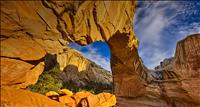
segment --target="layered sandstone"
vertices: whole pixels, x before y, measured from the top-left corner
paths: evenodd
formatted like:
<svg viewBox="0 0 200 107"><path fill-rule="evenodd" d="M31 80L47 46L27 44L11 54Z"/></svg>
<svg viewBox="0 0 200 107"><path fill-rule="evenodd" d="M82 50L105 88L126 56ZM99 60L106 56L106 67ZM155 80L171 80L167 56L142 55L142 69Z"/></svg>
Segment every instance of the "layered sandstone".
<svg viewBox="0 0 200 107"><path fill-rule="evenodd" d="M178 76L180 78L185 80L182 82L181 88L187 92L189 97L194 101L199 104L200 104L200 84L199 86L200 78L200 41L200 34L193 34L178 42L177 44L175 56L175 60L174 71Z"/></svg>
<svg viewBox="0 0 200 107"><path fill-rule="evenodd" d="M64 46L71 42L75 42L81 45L86 45L96 41L106 41L110 46L112 55L111 62L114 79L114 91L117 96L127 96L131 97L140 95L143 91L139 93L134 92L141 89L145 91L145 86L142 84L146 82L148 76L144 71L140 61L137 53L138 41L134 34L133 30L133 17L135 9L136 3L135 1L84 1L86 2L78 1L45 1L1 1L1 42L3 42L3 45L1 45L1 57L5 57L30 63L34 66L43 61L46 53L55 54L64 53ZM120 46L118 42L120 39L123 45ZM15 76L19 78L20 74ZM127 90L136 90L134 91L125 91ZM61 65L65 65L65 63L61 63ZM21 71L16 70L17 73Z"/></svg>
<svg viewBox="0 0 200 107"><path fill-rule="evenodd" d="M179 77L186 79L191 78L200 78L200 46L200 42L199 44L200 38L200 34L196 34L189 36L182 40L177 43L176 51L175 56L175 64L174 66L175 70Z"/></svg>
<svg viewBox="0 0 200 107"><path fill-rule="evenodd" d="M72 65L77 67L78 68L78 72L80 72L86 70L87 70L88 67L90 62L86 58L82 56L80 52L79 52L74 49L67 47L66 47L63 53L58 54L56 55L58 64L60 65L60 69L63 70L65 70L63 69L69 65Z"/></svg>
<svg viewBox="0 0 200 107"><path fill-rule="evenodd" d="M26 62L24 62L20 60L13 59L7 58L1 58L1 85L5 85L12 86L18 88L26 88L26 86L36 83L38 79L40 74L43 72L44 68L44 64L45 63L41 62L35 66Z"/></svg>
<svg viewBox="0 0 200 107"><path fill-rule="evenodd" d="M67 107L63 104L50 99L47 97L39 94L24 90L20 89L18 89L7 87L1 87L1 106L4 107Z"/></svg>
<svg viewBox="0 0 200 107"><path fill-rule="evenodd" d="M161 95L167 103L169 105L173 107L173 106L182 107L195 107L200 105L200 86L198 83L200 80L199 75L198 75L200 70L199 61L200 53L199 55L200 50L200 46L199 43L200 39L200 35L198 34L193 34L195 35L190 35L188 36L184 39L178 42L176 48L176 52L174 58L169 58L162 61L160 65L156 67L154 73L158 73L162 75L162 78L159 79L158 84L158 85L161 90L162 95Z"/></svg>
<svg viewBox="0 0 200 107"><path fill-rule="evenodd" d="M61 55L64 51L64 46L71 42L75 42L81 45L86 45L96 41L105 41L110 45L112 56L111 61L114 85L114 93L118 96L127 96L131 97L140 95L144 92L145 88L143 84L147 81L147 76L143 69L137 53L138 42L133 31L133 19L136 3L135 1L62 1L45 1L1 1L1 43L4 42L1 46L1 58L5 57L12 60L12 59L26 63L30 63L24 69L30 69L29 65L33 67L44 61L44 57L46 53ZM20 85L24 78L20 78L22 75L16 72L21 72L22 67L14 71L15 77L20 79L13 83ZM4 69L6 73L12 72L12 69ZM30 70L25 70L22 74L27 74ZM123 45L117 45L120 39ZM65 66L66 62L61 62L60 64ZM9 85L10 82L6 82L8 83L3 85ZM138 93L135 92L139 90L142 90Z"/></svg>

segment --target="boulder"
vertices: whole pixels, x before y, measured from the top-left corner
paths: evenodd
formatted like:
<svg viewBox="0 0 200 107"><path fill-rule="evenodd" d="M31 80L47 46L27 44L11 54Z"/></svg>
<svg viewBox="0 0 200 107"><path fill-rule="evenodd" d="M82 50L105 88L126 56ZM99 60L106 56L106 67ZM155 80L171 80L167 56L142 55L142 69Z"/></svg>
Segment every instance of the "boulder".
<svg viewBox="0 0 200 107"><path fill-rule="evenodd" d="M89 97L87 96L94 95L92 93L85 91L81 91L76 93L71 97L74 99L75 99L76 105L80 105L80 101L84 98Z"/></svg>
<svg viewBox="0 0 200 107"><path fill-rule="evenodd" d="M76 107L75 100L70 97L71 96L65 95L64 96L60 96L59 98L59 102L64 104L70 107Z"/></svg>
<svg viewBox="0 0 200 107"><path fill-rule="evenodd" d="M33 67L35 66L33 65L19 60L7 58L1 58L1 85L11 85L25 82L26 73Z"/></svg>
<svg viewBox="0 0 200 107"><path fill-rule="evenodd" d="M47 97L43 95L32 92L26 90L18 89L7 87L1 87L1 106L6 107L67 107L63 104L50 99Z"/></svg>
<svg viewBox="0 0 200 107"><path fill-rule="evenodd" d="M54 96L58 96L60 95L56 92L54 91L50 91L45 94L47 97Z"/></svg>
<svg viewBox="0 0 200 107"><path fill-rule="evenodd" d="M111 107L116 105L116 99L115 95L113 95L109 93L101 93L97 95L91 95L81 101L82 107Z"/></svg>
<svg viewBox="0 0 200 107"><path fill-rule="evenodd" d="M29 85L34 84L37 82L39 76L43 71L44 67L44 63L42 62L41 62L35 66L31 64L24 62L20 60L13 59L7 58L1 58L1 85L5 85L14 87L19 88L24 88Z"/></svg>
<svg viewBox="0 0 200 107"><path fill-rule="evenodd" d="M61 95L62 94L63 94L71 97L73 94L73 92L67 89L63 89L59 90Z"/></svg>

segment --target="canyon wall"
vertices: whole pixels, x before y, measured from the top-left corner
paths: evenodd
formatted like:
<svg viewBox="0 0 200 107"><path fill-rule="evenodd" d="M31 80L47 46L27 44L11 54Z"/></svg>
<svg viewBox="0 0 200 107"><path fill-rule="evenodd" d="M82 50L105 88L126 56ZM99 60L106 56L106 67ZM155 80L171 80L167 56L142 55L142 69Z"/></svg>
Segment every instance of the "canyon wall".
<svg viewBox="0 0 200 107"><path fill-rule="evenodd" d="M189 36L182 40L177 43L176 51L175 56L175 63L174 67L176 72L180 78L188 79L189 78L200 78L200 42L199 44L200 39L200 35L199 34L196 34Z"/></svg>
<svg viewBox="0 0 200 107"><path fill-rule="evenodd" d="M24 68L24 72L20 75L15 75L16 78L24 76L40 63L44 61L43 59L47 53L54 54L59 54L61 56L66 45L71 42L75 42L81 45L86 45L96 41L105 41L109 43L111 48L112 56L111 63L115 63L112 67L115 76L115 73L117 78L125 78L129 73L137 77L131 77L132 82L138 78L140 79L139 72L142 72L142 69L137 53L138 42L132 30L133 28L133 17L135 9L136 2L126 1L127 2L122 1L118 2L110 1L89 1L85 2L77 1L61 1L57 2L53 1L1 1L1 58L5 58L11 62L9 66L16 66L13 60L17 61L21 61L25 63L25 67L16 67L15 72L20 72ZM131 61L138 65L135 69L130 70L126 70L126 72L118 72L122 70L115 70L115 65L119 62L120 69L127 65L117 61L116 63L116 59L124 61L128 58L118 56L117 54L121 54L122 52L114 41L110 41L112 36L113 40L119 36L127 40L121 41L125 43L123 47L130 51L126 54L135 54L135 56L128 56L132 57ZM8 85L19 85L23 83L27 83L22 87L26 87L27 85L34 84L37 79L35 79L33 83L27 82L26 79L22 80L19 82L12 79L13 83ZM114 86L116 90L120 88L123 82L130 82L123 79L120 83L119 79L115 79L114 75L114 80L116 84ZM7 74L12 72L6 67L2 67L2 75L5 79ZM118 93L121 96L136 96L132 93L125 93L123 91ZM138 87L130 86L125 89L130 90ZM44 67L40 67L40 73L43 71ZM124 73L122 77L118 77L117 75ZM137 74L135 74L136 69L139 69ZM112 51L113 48L117 49L117 51ZM135 83L142 85L139 81ZM62 70L64 63L61 63ZM26 68L28 64L30 67ZM128 66L127 69L131 69ZM5 83L3 79L2 83ZM0 66L4 66L3 64Z"/></svg>
<svg viewBox="0 0 200 107"><path fill-rule="evenodd" d="M48 1L44 0L42 1L1 1L1 73L1 86L9 86L17 88L25 88L29 85L37 82L38 77L44 69L44 59L47 54L53 54L60 55L64 52L65 46L71 42L75 42L81 45L87 45L96 41L103 41L107 42L111 50L111 67L113 74L114 88L114 92L117 96L128 97L135 97L143 94L145 87L144 85L149 78L144 71L139 58L137 50L138 45L138 41L133 31L133 16L135 11L136 1ZM61 62L61 70L65 63ZM119 39L121 44L123 45L119 45ZM29 76L34 76L30 78Z"/></svg>
<svg viewBox="0 0 200 107"><path fill-rule="evenodd" d="M200 104L200 83L199 85L200 79L200 34L193 34L178 42L177 44L175 56L174 72L175 72L180 80L183 79L181 87L188 93L188 95L190 98L191 99L199 104Z"/></svg>
<svg viewBox="0 0 200 107"><path fill-rule="evenodd" d="M188 36L182 40L177 43L176 48L175 56L171 58L168 58L162 61L159 66L157 66L153 72L154 74L157 73L158 75L157 74L158 78L161 75L162 78L159 78L159 81L157 81L160 89L162 89L163 97L168 104L169 105L173 107L195 107L200 105L200 86L199 84L200 80L199 76L200 68L200 59L199 61L200 53L200 43L199 45L200 38L200 34L194 34Z"/></svg>

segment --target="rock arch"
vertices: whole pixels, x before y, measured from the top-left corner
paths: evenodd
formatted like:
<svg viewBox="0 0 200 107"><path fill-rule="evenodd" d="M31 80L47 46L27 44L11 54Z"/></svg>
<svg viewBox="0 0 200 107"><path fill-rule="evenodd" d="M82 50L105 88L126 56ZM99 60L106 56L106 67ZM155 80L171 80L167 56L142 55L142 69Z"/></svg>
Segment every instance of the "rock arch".
<svg viewBox="0 0 200 107"><path fill-rule="evenodd" d="M147 81L148 76L144 69L143 68L142 64L141 64L139 56L137 52L137 47L130 47L128 46L129 40L129 36L128 34L116 32L117 33L113 35L108 42L111 52L111 68L113 73L114 88L114 92L117 96L130 97L135 97L144 93L145 89L145 84Z"/></svg>
<svg viewBox="0 0 200 107"><path fill-rule="evenodd" d="M34 61L38 61L42 59L46 53L59 53L63 51L65 45L71 42L75 42L81 45L86 45L96 41L106 41L109 45L111 49L111 63L114 81L114 93L118 96L124 96L131 97L140 95L145 89L144 85L147 79L147 75L144 70L140 61L137 50L138 45L138 41L134 34L133 29L133 17L135 9L136 3L135 1L118 1L120 2L112 1L101 1L71 2L39 1L2 1L1 4L2 5L1 12L1 43L2 41L1 50L1 57L17 60L25 62ZM23 42L21 44L17 42Z"/></svg>

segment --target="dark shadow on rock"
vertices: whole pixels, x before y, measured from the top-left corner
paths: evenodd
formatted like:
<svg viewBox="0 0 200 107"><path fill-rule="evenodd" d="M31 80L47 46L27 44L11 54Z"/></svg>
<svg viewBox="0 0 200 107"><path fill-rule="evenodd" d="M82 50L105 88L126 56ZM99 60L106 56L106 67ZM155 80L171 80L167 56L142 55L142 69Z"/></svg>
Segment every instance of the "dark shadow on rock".
<svg viewBox="0 0 200 107"><path fill-rule="evenodd" d="M56 65L58 65L57 58L56 54L46 54L45 57L45 61L44 59L45 63L45 69L43 70L47 71L51 69Z"/></svg>

